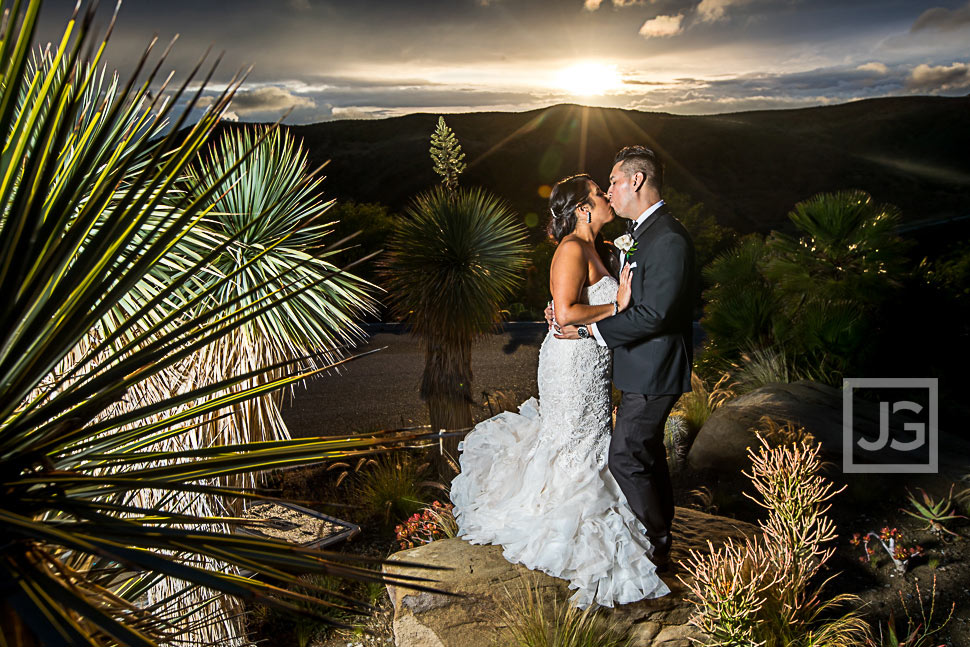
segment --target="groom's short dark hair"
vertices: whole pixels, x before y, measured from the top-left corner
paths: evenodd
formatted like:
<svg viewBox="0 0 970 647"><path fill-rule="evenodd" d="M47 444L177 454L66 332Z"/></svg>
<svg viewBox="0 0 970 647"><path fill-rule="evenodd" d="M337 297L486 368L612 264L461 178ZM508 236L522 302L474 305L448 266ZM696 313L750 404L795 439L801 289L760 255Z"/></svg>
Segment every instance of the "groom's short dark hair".
<svg viewBox="0 0 970 647"><path fill-rule="evenodd" d="M615 155L614 165L621 162L623 171L628 175L632 175L638 172L643 173L646 182L650 184L659 194L663 190L663 166L656 154L652 149L642 145L631 145L623 148Z"/></svg>

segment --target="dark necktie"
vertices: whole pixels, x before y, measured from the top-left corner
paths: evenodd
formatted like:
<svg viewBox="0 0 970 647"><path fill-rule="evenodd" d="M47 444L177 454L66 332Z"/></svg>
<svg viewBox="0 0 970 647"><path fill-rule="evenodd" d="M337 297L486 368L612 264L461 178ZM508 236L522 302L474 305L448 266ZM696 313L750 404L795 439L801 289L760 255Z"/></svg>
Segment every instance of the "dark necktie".
<svg viewBox="0 0 970 647"><path fill-rule="evenodd" d="M626 233L632 235L633 232L636 226L636 221L634 220L628 220L627 224Z"/></svg>

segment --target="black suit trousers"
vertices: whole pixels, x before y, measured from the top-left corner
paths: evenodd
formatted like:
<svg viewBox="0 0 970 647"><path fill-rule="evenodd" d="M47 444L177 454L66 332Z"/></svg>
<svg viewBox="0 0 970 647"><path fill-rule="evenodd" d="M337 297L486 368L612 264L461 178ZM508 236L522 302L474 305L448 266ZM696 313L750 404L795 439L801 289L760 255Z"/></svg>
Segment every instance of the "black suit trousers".
<svg viewBox="0 0 970 647"><path fill-rule="evenodd" d="M679 395L647 395L623 391L609 449L609 468L625 496L632 511L645 527L649 538L662 541L669 535L674 514L673 492L664 443L665 422Z"/></svg>

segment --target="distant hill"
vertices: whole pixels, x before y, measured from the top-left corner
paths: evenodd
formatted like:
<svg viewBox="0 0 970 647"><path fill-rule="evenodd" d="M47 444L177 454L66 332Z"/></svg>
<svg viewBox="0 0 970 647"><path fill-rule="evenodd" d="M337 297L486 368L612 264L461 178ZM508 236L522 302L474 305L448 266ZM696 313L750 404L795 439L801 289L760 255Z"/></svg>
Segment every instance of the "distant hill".
<svg viewBox="0 0 970 647"><path fill-rule="evenodd" d="M646 143L662 153L667 161L667 184L702 203L720 222L744 232L786 227L788 210L798 201L822 191L857 188L870 192L877 200L899 205L906 220L970 214L970 98L915 97L865 100L836 106L702 116L688 116L564 105L522 113L480 113L448 115L445 119L461 140L469 167L461 182L466 185L483 185L507 199L522 214L535 211L544 225L547 201L539 196L539 188L574 172L587 171L604 185L616 150L629 143ZM429 138L436 121L436 114L418 114L381 120L347 120L292 127L293 132L303 138L313 162L330 161L324 186L329 196L403 207L410 197L436 183L428 156Z"/></svg>

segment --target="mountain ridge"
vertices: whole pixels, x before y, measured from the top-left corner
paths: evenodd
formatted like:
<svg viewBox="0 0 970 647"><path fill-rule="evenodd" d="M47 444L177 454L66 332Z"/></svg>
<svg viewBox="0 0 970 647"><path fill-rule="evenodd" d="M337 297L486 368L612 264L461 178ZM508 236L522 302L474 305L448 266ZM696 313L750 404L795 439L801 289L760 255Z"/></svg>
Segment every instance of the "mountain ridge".
<svg viewBox="0 0 970 647"><path fill-rule="evenodd" d="M509 201L522 216L535 212L541 229L547 207L542 191L562 177L585 170L604 186L616 151L625 144L642 143L652 146L666 159L666 184L702 203L722 223L744 232L786 228L787 214L796 203L817 193L857 188L868 191L875 200L900 206L905 221L970 214L970 97L907 97L871 99L827 106L700 115L684 115L562 104L524 112L481 112L444 115L461 142L468 165L461 184L484 186ZM439 115L432 113L415 113L378 120L344 120L286 127L303 140L312 165L329 160L324 191L333 198L385 204L400 211L414 195L438 183L428 156L429 139Z"/></svg>

